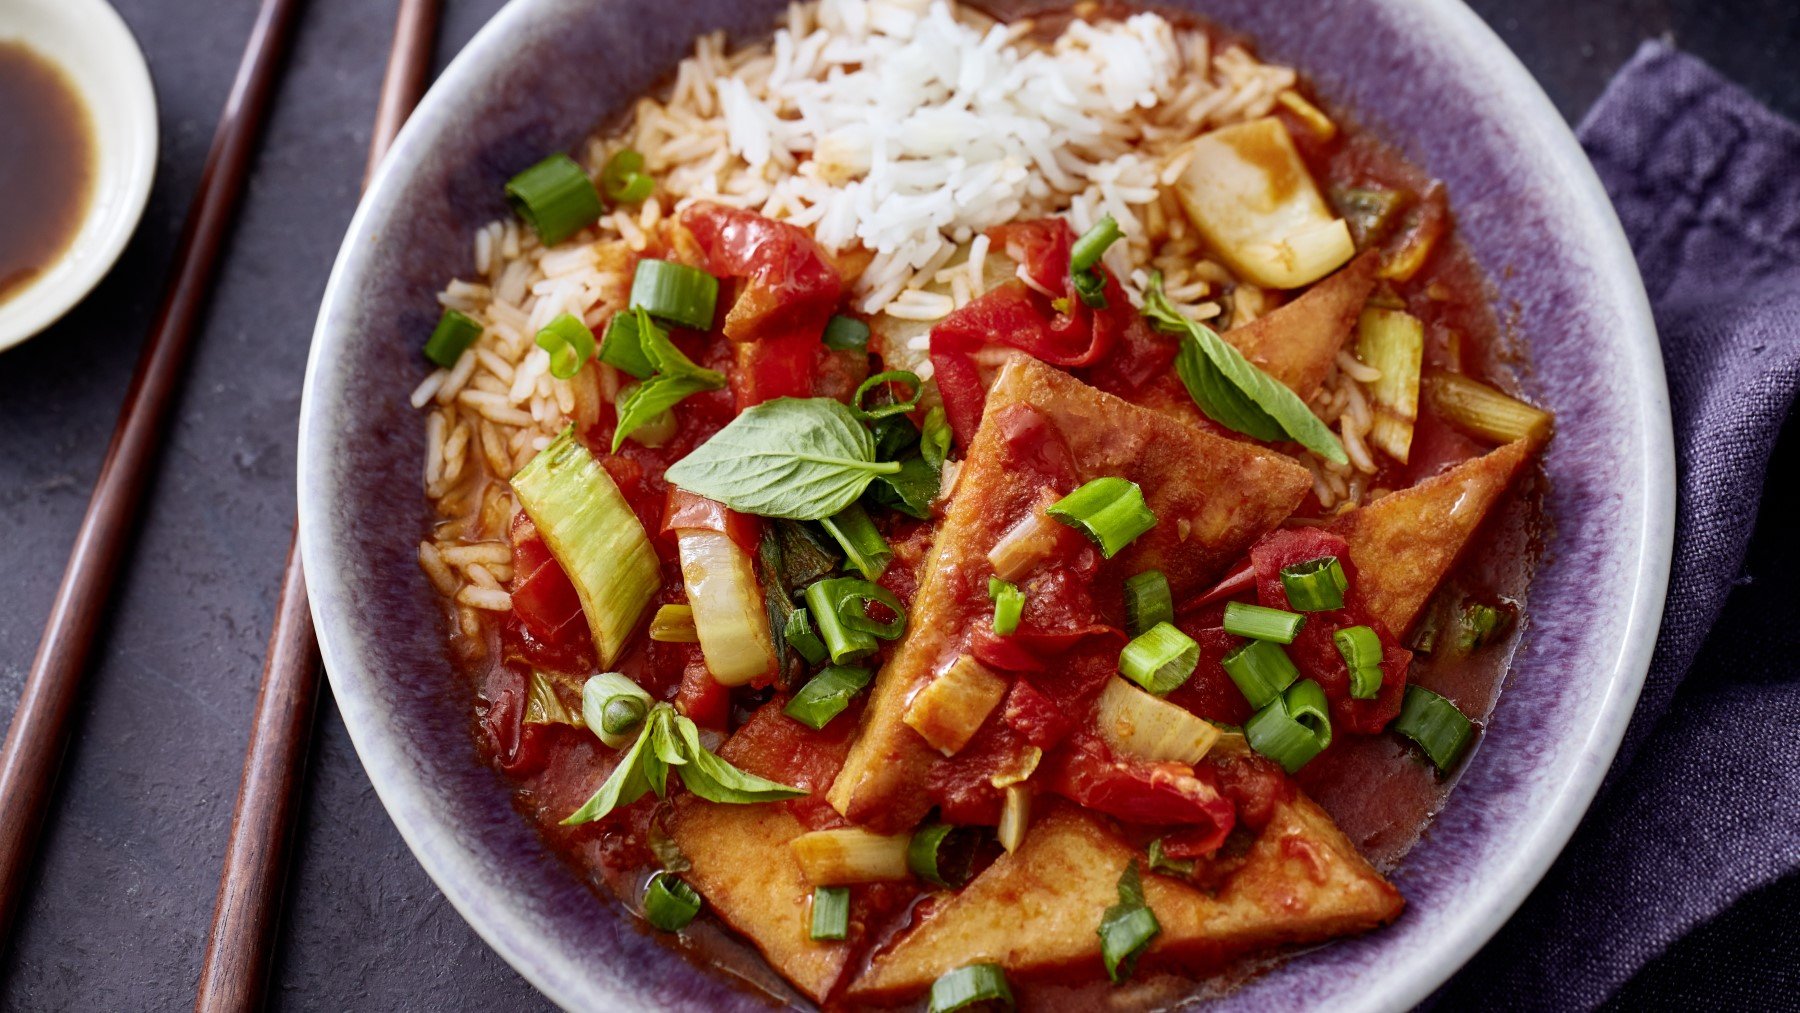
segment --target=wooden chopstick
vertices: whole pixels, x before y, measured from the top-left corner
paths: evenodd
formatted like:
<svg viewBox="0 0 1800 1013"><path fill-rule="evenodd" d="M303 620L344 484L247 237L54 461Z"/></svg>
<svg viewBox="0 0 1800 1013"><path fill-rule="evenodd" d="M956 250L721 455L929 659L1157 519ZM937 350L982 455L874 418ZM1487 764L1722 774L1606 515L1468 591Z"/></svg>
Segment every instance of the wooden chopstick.
<svg viewBox="0 0 1800 1013"><path fill-rule="evenodd" d="M300 0L264 0L208 153L197 195L186 219L177 250L174 270L140 356L32 665L0 754L0 938L7 938L33 863L36 842L66 742L69 720L96 633L139 508L188 354L195 325L204 305L293 28Z"/></svg>
<svg viewBox="0 0 1800 1013"><path fill-rule="evenodd" d="M261 1006L275 933L318 690L318 652L297 546L291 544L265 665L196 998L196 1011L232 1011ZM365 175L365 186L425 88L442 0L401 0L395 34L378 106Z"/></svg>

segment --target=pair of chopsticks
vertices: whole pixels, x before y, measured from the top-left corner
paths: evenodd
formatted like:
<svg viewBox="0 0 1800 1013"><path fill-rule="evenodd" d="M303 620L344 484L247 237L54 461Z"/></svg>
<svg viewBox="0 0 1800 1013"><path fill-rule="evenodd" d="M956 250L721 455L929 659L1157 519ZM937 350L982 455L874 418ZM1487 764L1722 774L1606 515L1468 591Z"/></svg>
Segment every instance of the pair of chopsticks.
<svg viewBox="0 0 1800 1013"><path fill-rule="evenodd" d="M10 937L68 734L69 716L173 405L175 386L191 351L192 339L296 23L301 0L263 0L205 163L199 190L185 222L172 275L140 357L0 756L0 937ZM198 993L197 1010L243 1009L260 1002L307 742L317 694L317 652L298 555L290 548ZM373 134L367 172L372 172L424 89L441 0L402 0Z"/></svg>

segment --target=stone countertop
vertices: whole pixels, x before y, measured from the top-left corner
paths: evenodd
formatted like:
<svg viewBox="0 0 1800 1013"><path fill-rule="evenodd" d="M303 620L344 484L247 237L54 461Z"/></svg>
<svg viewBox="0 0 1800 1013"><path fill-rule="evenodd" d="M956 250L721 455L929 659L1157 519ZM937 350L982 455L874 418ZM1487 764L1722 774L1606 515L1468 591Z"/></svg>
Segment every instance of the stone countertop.
<svg viewBox="0 0 1800 1013"><path fill-rule="evenodd" d="M293 512L294 436L306 349L328 270L353 211L394 16L393 2L311 0L305 11L158 469L76 712L72 744L46 824L38 865L11 944L0 956L0 1009L180 1009L191 1005ZM110 276L78 309L48 332L0 357L0 584L0 717L11 715L113 424L256 6L251 0L113 0L146 49L158 90L162 131L159 177L141 229ZM461 921L413 859L376 799L326 692L316 730L302 821L273 971L272 1006L311 1009L535 1009L548 1005ZM1791 0L1471 0L1522 58L1566 117L1577 119L1642 39L1664 36L1712 62L1789 116L1800 116L1800 17ZM448 0L438 49L440 66L501 6L500 0Z"/></svg>

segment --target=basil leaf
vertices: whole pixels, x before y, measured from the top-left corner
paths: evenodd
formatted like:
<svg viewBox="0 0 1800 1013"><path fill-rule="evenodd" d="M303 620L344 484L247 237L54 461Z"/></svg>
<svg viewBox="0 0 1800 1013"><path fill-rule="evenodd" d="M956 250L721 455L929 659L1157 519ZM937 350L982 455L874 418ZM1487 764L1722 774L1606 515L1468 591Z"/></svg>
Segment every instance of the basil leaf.
<svg viewBox="0 0 1800 1013"><path fill-rule="evenodd" d="M1110 980L1117 985L1130 978L1139 957L1162 930L1154 912L1147 906L1136 859L1132 859L1118 883L1119 903L1108 908L1096 933L1101 937L1103 962Z"/></svg>
<svg viewBox="0 0 1800 1013"><path fill-rule="evenodd" d="M1336 464L1349 460L1337 438L1294 392L1248 361L1236 348L1207 326L1181 315L1168 301L1162 290L1160 274L1153 274L1144 296L1144 314L1162 331L1182 336L1182 348L1177 357L1177 371L1198 406L1216 422L1261 440L1289 438Z"/></svg>
<svg viewBox="0 0 1800 1013"><path fill-rule="evenodd" d="M796 591L837 570L843 562L843 555L837 546L810 525L788 520L774 520L767 527L780 541L782 583L791 591Z"/></svg>
<svg viewBox="0 0 1800 1013"><path fill-rule="evenodd" d="M920 443L921 453L925 460L935 468L941 468L947 458L953 435L943 408L934 406L928 412L924 420Z"/></svg>
<svg viewBox="0 0 1800 1013"><path fill-rule="evenodd" d="M869 428L875 439L877 460L896 460L920 442L920 431L906 416L887 416L871 422Z"/></svg>
<svg viewBox="0 0 1800 1013"><path fill-rule="evenodd" d="M687 491L722 502L733 509L761 516L813 520L831 516L853 503L876 475L898 473L899 463L875 461L874 439L849 407L829 398L779 398L752 407L667 470L665 479Z"/></svg>
<svg viewBox="0 0 1800 1013"><path fill-rule="evenodd" d="M646 719L644 729L627 752L621 758L605 782L587 802L561 823L566 826L578 825L601 819L616 808L636 801L651 790L653 786L645 768L645 758L655 756L650 746L656 710ZM657 709L666 708L668 704L659 704Z"/></svg>
<svg viewBox="0 0 1800 1013"><path fill-rule="evenodd" d="M762 587L766 614L773 632L772 642L776 656L776 686L786 690L790 680L790 647L781 632L785 630L795 607L783 579L785 564L781 538L770 524L765 526L759 541L756 562L758 580Z"/></svg>
<svg viewBox="0 0 1800 1013"><path fill-rule="evenodd" d="M895 474L879 476L864 495L871 505L887 507L920 519L930 519L932 505L938 495L940 484L940 473L918 454L901 461L901 470Z"/></svg>
<svg viewBox="0 0 1800 1013"><path fill-rule="evenodd" d="M656 323L640 308L636 313L637 352L656 371L642 382L619 406L619 418L611 449L615 454L631 432L652 421L687 397L704 391L722 389L727 379L720 373L697 366L673 344L666 330Z"/></svg>
<svg viewBox="0 0 1800 1013"><path fill-rule="evenodd" d="M780 800L806 796L808 792L744 772L707 750L700 741L697 727L691 719L681 715L672 715L691 762L678 770L684 785L697 796L716 803L746 804Z"/></svg>

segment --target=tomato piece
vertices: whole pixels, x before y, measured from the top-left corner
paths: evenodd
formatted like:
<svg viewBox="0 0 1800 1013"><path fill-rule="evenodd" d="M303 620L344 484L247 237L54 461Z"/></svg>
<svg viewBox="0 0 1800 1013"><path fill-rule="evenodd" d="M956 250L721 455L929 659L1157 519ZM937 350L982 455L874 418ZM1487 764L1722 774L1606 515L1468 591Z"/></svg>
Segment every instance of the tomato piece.
<svg viewBox="0 0 1800 1013"><path fill-rule="evenodd" d="M731 374L731 386L738 412L779 397L807 398L813 396L819 355L823 349L818 331L797 331L789 334L734 344L734 368Z"/></svg>
<svg viewBox="0 0 1800 1013"><path fill-rule="evenodd" d="M753 342L805 333L816 347L825 325L842 296L842 280L834 264L804 229L745 210L702 202L683 210L679 220L693 235L711 273L719 277L743 279L744 283L725 317L723 332L733 342ZM801 395L810 394L810 382Z"/></svg>
<svg viewBox="0 0 1800 1013"><path fill-rule="evenodd" d="M1221 664L1221 658L1242 643L1242 639L1226 632L1217 625L1218 617L1215 613L1211 625L1201 625L1186 618L1178 619L1177 626L1195 640L1200 649L1199 661L1191 677L1168 694L1166 699L1204 718L1225 724L1242 725L1253 713L1248 702Z"/></svg>
<svg viewBox="0 0 1800 1013"><path fill-rule="evenodd" d="M685 669L674 701L678 710L698 725L724 731L730 724L730 689L714 680L701 659L689 663Z"/></svg>
<svg viewBox="0 0 1800 1013"><path fill-rule="evenodd" d="M514 665L507 665L504 670L505 683L489 702L480 721L498 765L505 773L515 776L527 776L543 770L550 758L550 730L542 726L525 724L524 716L529 694L530 673Z"/></svg>
<svg viewBox="0 0 1800 1013"><path fill-rule="evenodd" d="M667 537L684 530L703 530L725 534L740 548L753 555L759 550L762 525L759 518L734 511L723 504L671 485L667 492L666 503L659 532Z"/></svg>
<svg viewBox="0 0 1800 1013"><path fill-rule="evenodd" d="M1074 728L1074 720L1048 695L1034 686L1031 681L1021 678L1014 682L1004 701L1002 720L1021 735L1030 745L1049 751L1062 742Z"/></svg>
<svg viewBox="0 0 1800 1013"><path fill-rule="evenodd" d="M1279 804L1292 800L1295 795L1295 784L1274 761L1260 755L1250 754L1236 757L1218 764L1220 790L1234 805L1240 823L1252 830L1260 831L1268 824Z"/></svg>
<svg viewBox="0 0 1800 1013"><path fill-rule="evenodd" d="M1207 766L1198 768L1172 761L1143 761L1113 757L1098 740L1083 734L1049 760L1046 781L1051 789L1083 806L1132 823L1155 825L1192 825L1218 830L1221 841L1236 822L1232 803L1219 791L1217 773Z"/></svg>
<svg viewBox="0 0 1800 1013"><path fill-rule="evenodd" d="M562 671L576 672L590 670L596 662L592 638L576 589L561 565L557 562L527 514L519 512L510 530L514 562L514 575L510 585L514 617L519 628L516 646L533 662Z"/></svg>

